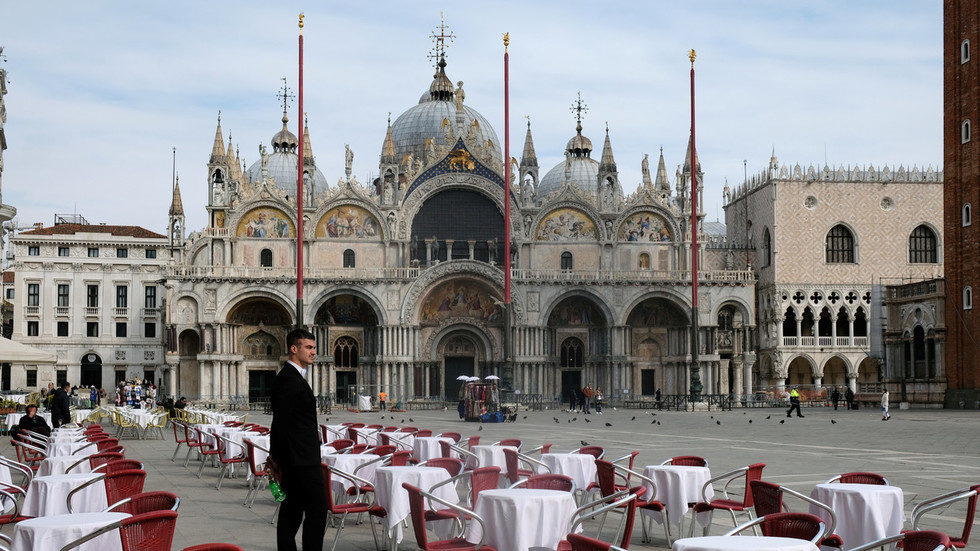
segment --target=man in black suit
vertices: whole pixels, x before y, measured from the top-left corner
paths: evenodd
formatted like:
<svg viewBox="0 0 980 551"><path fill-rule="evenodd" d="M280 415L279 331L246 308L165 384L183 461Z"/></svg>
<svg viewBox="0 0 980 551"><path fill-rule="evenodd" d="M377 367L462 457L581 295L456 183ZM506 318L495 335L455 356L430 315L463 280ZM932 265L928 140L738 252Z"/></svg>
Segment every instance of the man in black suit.
<svg viewBox="0 0 980 551"><path fill-rule="evenodd" d="M295 329L287 335L288 359L274 379L270 398L273 413L270 454L267 464L274 479L278 480L286 496L281 505L277 530L277 547L279 551L296 551L295 534L303 523L302 546L303 551L322 551L326 523L327 509L322 480L319 432L316 416L316 404L313 392L306 380L306 370L313 362L316 352L313 334L303 329Z"/></svg>
<svg viewBox="0 0 980 551"><path fill-rule="evenodd" d="M68 382L63 382L60 388L54 391L54 395L51 404L51 409L52 427L57 428L71 421L70 406L70 399L68 392L70 385Z"/></svg>

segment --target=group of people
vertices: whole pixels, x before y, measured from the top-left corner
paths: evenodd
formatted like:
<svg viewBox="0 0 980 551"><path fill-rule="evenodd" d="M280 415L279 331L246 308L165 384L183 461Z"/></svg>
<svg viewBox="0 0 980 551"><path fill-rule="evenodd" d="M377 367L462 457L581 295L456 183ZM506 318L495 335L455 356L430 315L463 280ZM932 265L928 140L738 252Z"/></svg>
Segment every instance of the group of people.
<svg viewBox="0 0 980 551"><path fill-rule="evenodd" d="M594 390L588 383L583 389L573 388L569 390L569 412L580 411L585 414L591 414L590 408L594 406L595 414L602 414L602 408L604 396L601 386L597 386Z"/></svg>
<svg viewBox="0 0 980 551"><path fill-rule="evenodd" d="M83 386L69 386L67 393L70 405L77 407L87 407L94 408L99 406L106 395L105 389L98 389L93 385L87 388ZM43 404L50 409L50 404L54 397L56 391L62 387L56 388L54 383L49 383L48 388L40 390L40 399ZM88 404L84 403L84 400L88 400Z"/></svg>
<svg viewBox="0 0 980 551"><path fill-rule="evenodd" d="M790 407L787 411L787 417L791 417L791 413L795 410L797 412L797 416L802 418L800 397L799 386L795 385L790 392ZM890 419L889 407L890 405L890 395L887 388L882 388L880 400L882 415L882 420L886 421ZM852 410L855 398L855 394L848 386L843 395L847 410ZM830 395L830 400L835 411L837 410L842 397L843 396L836 385Z"/></svg>

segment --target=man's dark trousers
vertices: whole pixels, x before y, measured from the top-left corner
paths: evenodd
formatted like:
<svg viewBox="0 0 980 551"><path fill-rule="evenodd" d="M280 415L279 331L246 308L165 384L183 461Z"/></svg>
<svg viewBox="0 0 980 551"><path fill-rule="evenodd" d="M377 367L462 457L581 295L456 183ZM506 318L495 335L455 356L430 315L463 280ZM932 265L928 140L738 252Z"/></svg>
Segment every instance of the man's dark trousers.
<svg viewBox="0 0 980 551"><path fill-rule="evenodd" d="M327 516L327 505L324 493L321 466L304 466L283 469L281 486L286 495L279 512L277 531L277 551L296 551L295 536L302 522L303 527L302 538L302 551L319 551L323 549L323 540Z"/></svg>

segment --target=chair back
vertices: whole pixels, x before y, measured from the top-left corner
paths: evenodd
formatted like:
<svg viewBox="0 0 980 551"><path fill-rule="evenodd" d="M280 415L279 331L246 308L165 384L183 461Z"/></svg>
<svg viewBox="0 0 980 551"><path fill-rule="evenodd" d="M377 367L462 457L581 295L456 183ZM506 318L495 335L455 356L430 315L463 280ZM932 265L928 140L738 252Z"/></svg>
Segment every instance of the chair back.
<svg viewBox="0 0 980 551"><path fill-rule="evenodd" d="M410 433L414 434L418 432L418 428L414 427L404 427L398 430L398 432L406 433Z"/></svg>
<svg viewBox="0 0 980 551"><path fill-rule="evenodd" d="M200 442L198 437L198 433L196 429L190 425L185 423L183 425L185 436L184 442L191 447L199 446Z"/></svg>
<svg viewBox="0 0 980 551"><path fill-rule="evenodd" d="M588 536L580 534L572 533L567 536L572 551L609 551L613 545ZM635 509L635 504L633 508Z"/></svg>
<svg viewBox="0 0 980 551"><path fill-rule="evenodd" d="M377 424L370 424L372 425L368 425L364 428L369 429L383 429L383 425Z"/></svg>
<svg viewBox="0 0 980 551"><path fill-rule="evenodd" d="M171 549L177 515L176 511L156 511L133 516L123 519L119 530L123 551L168 551Z"/></svg>
<svg viewBox="0 0 980 551"><path fill-rule="evenodd" d="M243 423L236 421L225 421L222 426L229 427L237 427L242 426Z"/></svg>
<svg viewBox="0 0 980 551"><path fill-rule="evenodd" d="M506 477L512 485L519 481L519 463L517 451L506 447L503 451L505 457L506 473Z"/></svg>
<svg viewBox="0 0 980 551"><path fill-rule="evenodd" d="M178 427L178 423L171 420L171 425L174 433L175 443L179 444L182 443L186 443L186 435L183 439L179 437ZM89 431L86 428L86 435Z"/></svg>
<svg viewBox="0 0 980 551"><path fill-rule="evenodd" d="M386 446L391 444L390 438L389 435L383 433L379 433L378 437L381 444Z"/></svg>
<svg viewBox="0 0 980 551"><path fill-rule="evenodd" d="M762 471L765 466L765 463L756 463L748 466L745 475L745 487L743 495L743 507L748 508L753 506L753 499L751 489L751 482L754 480L760 480Z"/></svg>
<svg viewBox="0 0 980 551"><path fill-rule="evenodd" d="M112 512L120 512L132 515L144 514L156 511L165 511L169 510L176 511L179 506L180 501L177 495L170 492L162 491L155 491L151 492L145 492L134 495L127 501L114 508Z"/></svg>
<svg viewBox="0 0 980 551"><path fill-rule="evenodd" d="M417 544L420 549L426 549L428 545L425 523L425 509L424 498L419 488L407 483L401 484L408 494L412 524Z"/></svg>
<svg viewBox="0 0 980 551"><path fill-rule="evenodd" d="M452 438L457 444L461 439L461 434L457 432L444 432L440 434L439 433L439 437L443 437Z"/></svg>
<svg viewBox="0 0 980 551"><path fill-rule="evenodd" d="M249 438L244 439L244 444L246 449L247 461L250 471L254 477L261 477L266 475L268 473L263 469L259 469L258 463L256 461L255 450L255 445Z"/></svg>
<svg viewBox="0 0 980 551"><path fill-rule="evenodd" d="M518 451L520 451L523 442L519 439L502 439L498 445L503 446L511 446L517 448Z"/></svg>
<svg viewBox="0 0 980 551"><path fill-rule="evenodd" d="M350 447L354 445L354 441L349 439L337 439L324 445L331 446L337 451Z"/></svg>
<svg viewBox="0 0 980 551"><path fill-rule="evenodd" d="M471 475L471 482L472 496L471 505L475 505L478 496L481 491L495 489L499 486L500 468L496 466L490 466L488 467L480 467L472 470Z"/></svg>
<svg viewBox="0 0 980 551"><path fill-rule="evenodd" d="M99 471L107 474L116 473L128 470L143 470L143 464L137 460L127 459L117 459L108 462L99 468Z"/></svg>
<svg viewBox="0 0 980 551"><path fill-rule="evenodd" d="M470 449L475 446L478 445L480 440L480 436L472 436L467 439L467 449Z"/></svg>
<svg viewBox="0 0 980 551"><path fill-rule="evenodd" d="M111 447L104 450L103 451L107 453L117 453L124 454L125 452L125 448L121 445L116 445Z"/></svg>
<svg viewBox="0 0 980 551"><path fill-rule="evenodd" d="M824 524L820 517L808 513L796 512L785 512L766 515L761 518L760 528L764 536L771 537L782 537L812 541L824 532Z"/></svg>
<svg viewBox="0 0 980 551"><path fill-rule="evenodd" d="M99 452L101 453L94 454L88 457L90 468L93 471L99 467L113 461L125 459L123 453L113 452Z"/></svg>
<svg viewBox="0 0 980 551"><path fill-rule="evenodd" d="M760 480L754 480L749 483L749 489L752 495L755 513L756 517L762 517L782 512L782 501L783 493L780 485Z"/></svg>
<svg viewBox="0 0 980 551"><path fill-rule="evenodd" d="M105 475L104 481L107 498L107 503L112 504L142 492L146 474L143 470L130 469Z"/></svg>
<svg viewBox="0 0 980 551"><path fill-rule="evenodd" d="M522 482L520 486L529 489L555 490L569 492L573 492L575 488L574 481L568 476L557 474L542 474L531 476L526 480Z"/></svg>
<svg viewBox="0 0 980 551"><path fill-rule="evenodd" d="M418 437L431 437L432 435L432 431L428 429L423 429L415 432L415 436Z"/></svg>
<svg viewBox="0 0 980 551"><path fill-rule="evenodd" d="M952 543L950 539L947 535L937 531L906 531L902 543L902 549L905 551L933 551L940 546L951 547Z"/></svg>
<svg viewBox="0 0 980 551"><path fill-rule="evenodd" d="M353 454L359 454L363 453L370 447L366 444L360 443L362 444L357 444L353 445L348 453Z"/></svg>
<svg viewBox="0 0 980 551"><path fill-rule="evenodd" d="M448 457L441 457L439 458L433 458L425 462L425 466L434 467L440 467L446 469L451 478L452 477L456 476L462 471L463 463L460 459Z"/></svg>
<svg viewBox="0 0 980 551"><path fill-rule="evenodd" d="M396 426L386 426L388 427L384 427L383 431L386 432L397 432L400 428Z"/></svg>
<svg viewBox="0 0 980 551"><path fill-rule="evenodd" d="M95 444L100 452L107 451L111 448L119 444L118 440L114 438L106 438L99 441Z"/></svg>
<svg viewBox="0 0 980 551"><path fill-rule="evenodd" d="M597 459L595 462L597 469L596 475L602 497L607 497L616 493L615 482L616 473L615 472L615 467L611 462Z"/></svg>
<svg viewBox="0 0 980 551"><path fill-rule="evenodd" d="M390 466L407 466L412 455L412 452L407 450L399 450L391 454L390 462Z"/></svg>
<svg viewBox="0 0 980 551"><path fill-rule="evenodd" d="M381 456L393 454L397 449L394 445L382 445L376 446L367 451L368 453Z"/></svg>
<svg viewBox="0 0 980 551"><path fill-rule="evenodd" d="M853 472L841 474L839 481L842 483L858 484L881 485L888 485L887 479L881 475L875 473L865 472Z"/></svg>
<svg viewBox="0 0 980 551"><path fill-rule="evenodd" d="M980 493L980 485L976 485L969 488L974 492L972 496L968 498L966 515L964 528L961 537L957 539L957 543L962 543L965 548L968 543L974 521L977 506L978 496Z"/></svg>
<svg viewBox="0 0 980 551"><path fill-rule="evenodd" d="M451 443L444 441L439 441L440 448L441 452L441 458L451 458L452 456Z"/></svg>
<svg viewBox="0 0 980 551"><path fill-rule="evenodd" d="M703 457L697 456L675 456L669 462L669 464L677 466L685 466L708 467L708 462Z"/></svg>
<svg viewBox="0 0 980 551"><path fill-rule="evenodd" d="M358 440L358 436L359 432L357 429L361 427L354 427L352 426L347 428L347 434L349 439L355 442Z"/></svg>
<svg viewBox="0 0 980 551"><path fill-rule="evenodd" d="M601 459L604 454L604 449L600 446L589 445L591 446L584 446L578 449L576 453L591 455L597 459Z"/></svg>

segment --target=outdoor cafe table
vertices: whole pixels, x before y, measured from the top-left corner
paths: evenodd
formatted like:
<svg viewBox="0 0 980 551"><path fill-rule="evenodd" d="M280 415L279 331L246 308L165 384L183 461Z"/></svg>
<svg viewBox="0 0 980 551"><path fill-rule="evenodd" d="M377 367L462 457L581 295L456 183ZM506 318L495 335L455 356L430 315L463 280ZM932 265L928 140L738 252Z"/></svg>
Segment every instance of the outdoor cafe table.
<svg viewBox="0 0 980 551"><path fill-rule="evenodd" d="M6 427L8 431L17 426L21 419L25 414L21 412L11 413L6 415ZM36 413L43 418L50 427L51 424L51 412L39 412Z"/></svg>
<svg viewBox="0 0 980 551"><path fill-rule="evenodd" d="M12 551L60 551L65 545L110 524L127 518L131 515L124 513L103 513L79 513L68 515L56 515L24 520L14 525ZM77 551L122 551L121 539L117 529L87 542L81 546L73 549Z"/></svg>
<svg viewBox="0 0 980 551"><path fill-rule="evenodd" d="M24 500L21 514L25 516L38 517L65 514L69 513L66 502L67 496L73 489L103 474L78 474L65 474L33 477ZM101 483L94 483L73 496L72 501L74 512L96 512L103 511L108 507L105 486Z"/></svg>
<svg viewBox="0 0 980 551"><path fill-rule="evenodd" d="M904 522L904 514L903 510L904 498L901 487L866 484L825 483L816 485L810 497L829 506L836 514L837 522L835 533L841 537L847 550L901 532ZM829 515L824 509L811 505L810 513L818 516L829 524L830 520Z"/></svg>
<svg viewBox="0 0 980 551"><path fill-rule="evenodd" d="M324 453L325 449L333 450L328 446L322 446L321 451L321 459L323 463L343 472L355 475L368 481L373 485L375 481L375 472L379 462L374 463L355 472L358 467L379 459L379 456L371 454L346 454ZM338 476L332 476L333 492L345 492L354 487L354 483L348 479Z"/></svg>
<svg viewBox="0 0 980 551"><path fill-rule="evenodd" d="M362 443L371 446L375 446L380 444L380 440L378 436L380 429L371 429L364 427L355 429L357 437L355 444Z"/></svg>
<svg viewBox="0 0 980 551"><path fill-rule="evenodd" d="M330 443L336 440L341 439L347 439L347 427L343 425L325 425L329 430L326 431L326 441L323 443Z"/></svg>
<svg viewBox="0 0 980 551"><path fill-rule="evenodd" d="M517 452L517 448L512 446L486 445L475 445L469 451L474 454L479 464L474 464L474 458L467 455L466 466L470 468L496 466L500 468L502 472L506 472L506 461L504 453L504 449L511 449Z"/></svg>
<svg viewBox="0 0 980 551"><path fill-rule="evenodd" d="M410 433L394 431L380 432L380 434L388 435L390 444L396 446L397 449L402 450L407 450L412 451L414 448L415 435ZM379 439L379 444L380 442L380 436Z"/></svg>
<svg viewBox="0 0 980 551"><path fill-rule="evenodd" d="M394 540L400 542L402 538L402 522L409 518L410 512L408 493L401 485L406 482L427 492L434 485L451 478L448 471L440 467L404 466L386 466L377 468L375 472L375 490L376 504L385 509L387 514L384 520L384 525ZM436 489L434 495L450 503L458 503L457 491L453 484L446 484ZM444 508L443 504L432 504L437 508Z"/></svg>
<svg viewBox="0 0 980 551"><path fill-rule="evenodd" d="M86 441L86 440L79 441L71 440L54 440L47 443L47 457L73 456L77 459L94 454L98 452L98 447L96 443Z"/></svg>
<svg viewBox="0 0 980 551"><path fill-rule="evenodd" d="M269 435L260 435L256 433L245 434L243 441L244 446L244 439L250 440L256 447L254 451L255 463L257 465L261 465L266 462L268 456L268 452L262 450L269 450L271 439ZM252 473L250 468L247 468L247 480L252 480Z"/></svg>
<svg viewBox="0 0 980 551"><path fill-rule="evenodd" d="M47 457L40 462L36 476L58 475L65 474L67 468L83 458L79 456L70 455L68 456L63 456ZM84 461L72 470L72 473L84 474L91 472L91 463L88 461Z"/></svg>
<svg viewBox="0 0 980 551"><path fill-rule="evenodd" d="M495 489L481 491L474 507L474 512L485 521L487 531L485 544L500 550L522 551L537 548L555 549L560 541L566 538L576 505L573 495L569 492L550 490L520 489ZM465 539L473 544L478 543L483 535L482 527L477 521L471 521Z"/></svg>
<svg viewBox="0 0 980 551"><path fill-rule="evenodd" d="M437 458L442 457L440 441L445 441L451 444L455 444L454 439L447 437L417 437L414 441L414 458L420 462L423 462L433 458ZM458 452L452 451L451 455L458 458Z"/></svg>
<svg viewBox="0 0 980 551"><path fill-rule="evenodd" d="M704 485L711 477L709 467L670 465L647 465L641 474L653 480L656 487L656 500L664 504L672 525L681 525L684 517L689 509L689 504L702 501L702 489ZM660 511L643 510L643 513L660 524L664 523ZM644 481L642 485L646 490L645 499L649 499L652 494L649 483ZM714 495L713 486L709 485L705 491L706 497L710 500Z"/></svg>
<svg viewBox="0 0 980 551"><path fill-rule="evenodd" d="M806 540L778 537L750 536L709 536L680 539L674 542L672 551L818 551L817 547L812 543Z"/></svg>
<svg viewBox="0 0 980 551"><path fill-rule="evenodd" d="M534 466L536 474L544 474L549 473L567 476L572 479L577 489L584 490L595 480L597 470L594 456L588 454L574 453L546 453L541 455L540 461L546 465L548 469L536 464Z"/></svg>

